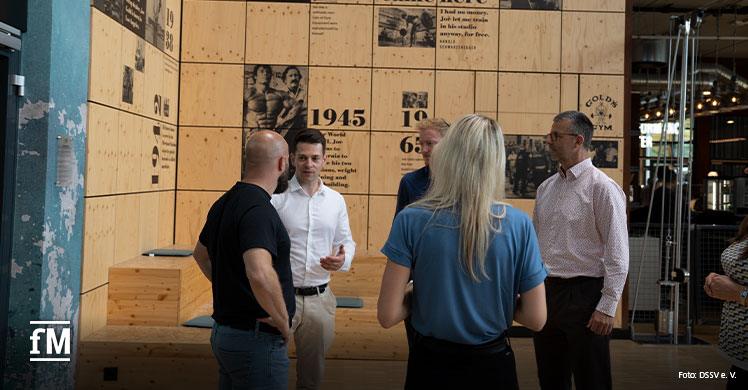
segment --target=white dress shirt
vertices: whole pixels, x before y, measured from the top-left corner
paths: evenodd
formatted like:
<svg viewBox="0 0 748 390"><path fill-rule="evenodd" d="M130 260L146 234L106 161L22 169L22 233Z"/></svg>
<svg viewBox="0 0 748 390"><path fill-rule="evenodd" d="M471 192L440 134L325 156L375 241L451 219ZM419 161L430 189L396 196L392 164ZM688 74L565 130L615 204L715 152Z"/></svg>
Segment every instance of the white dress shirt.
<svg viewBox="0 0 748 390"><path fill-rule="evenodd" d="M629 254L625 195L620 186L592 164L591 159L586 159L567 170L565 174L560 171L543 182L538 189L533 219L543 258L550 277L569 278L579 276L603 277L604 281L601 298L597 306L597 311L614 316L627 276L629 261Z"/></svg>
<svg viewBox="0 0 748 390"><path fill-rule="evenodd" d="M320 265L320 258L336 254L341 243L345 250L345 261L339 271L349 271L355 251L355 243L352 238L345 201L342 195L326 186L320 181L320 186L317 192L311 195L307 194L295 176L289 182L289 187L284 193L273 195L271 200L288 232L291 241L290 258L294 286L298 288L318 286L329 282L331 274Z"/></svg>

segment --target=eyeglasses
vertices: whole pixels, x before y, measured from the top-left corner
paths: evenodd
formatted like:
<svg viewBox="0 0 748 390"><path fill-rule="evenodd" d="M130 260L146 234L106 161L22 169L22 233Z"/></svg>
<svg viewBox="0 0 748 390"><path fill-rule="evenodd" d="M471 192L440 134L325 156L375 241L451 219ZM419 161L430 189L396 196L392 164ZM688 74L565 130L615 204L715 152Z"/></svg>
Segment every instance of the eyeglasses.
<svg viewBox="0 0 748 390"><path fill-rule="evenodd" d="M569 133L565 133L551 132L545 135L546 138L550 137L553 142L558 141L559 138L563 136L572 136L576 137L580 134Z"/></svg>

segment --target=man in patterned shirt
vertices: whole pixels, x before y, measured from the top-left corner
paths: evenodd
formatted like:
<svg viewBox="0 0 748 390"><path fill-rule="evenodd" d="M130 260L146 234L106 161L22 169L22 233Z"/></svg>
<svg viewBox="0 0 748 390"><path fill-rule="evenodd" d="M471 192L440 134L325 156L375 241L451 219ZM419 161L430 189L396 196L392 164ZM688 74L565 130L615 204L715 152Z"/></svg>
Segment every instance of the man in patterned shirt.
<svg viewBox="0 0 748 390"><path fill-rule="evenodd" d="M610 365L609 339L617 306L627 277L629 257L625 195L620 186L593 165L588 155L594 126L584 113L568 111L556 115L551 130L546 136L552 157L560 163L559 171L542 183L538 189L533 219L541 249L541 253L549 274L545 282L548 308L548 318L544 329L533 336L541 389L570 389L572 373L576 389L610 389L612 385Z"/></svg>

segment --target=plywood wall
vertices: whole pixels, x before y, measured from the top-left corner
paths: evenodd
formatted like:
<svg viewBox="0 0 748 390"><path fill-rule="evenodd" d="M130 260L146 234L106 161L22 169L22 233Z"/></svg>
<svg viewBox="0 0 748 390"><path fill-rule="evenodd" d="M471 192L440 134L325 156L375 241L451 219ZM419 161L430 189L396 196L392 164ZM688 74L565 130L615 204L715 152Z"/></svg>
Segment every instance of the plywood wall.
<svg viewBox="0 0 748 390"><path fill-rule="evenodd" d="M176 189L177 143L178 130L177 121L180 60L181 0L93 0L91 14L91 52L88 112L88 134L85 197L84 245L81 308L81 337L85 337L106 323L108 267L138 255L143 251L173 244Z"/></svg>
<svg viewBox="0 0 748 390"><path fill-rule="evenodd" d="M421 118L439 116L451 121L467 113L478 112L497 119L508 136L535 142L548 132L555 114L561 111L577 109L589 114L596 126L595 140L601 149L598 158L607 157L604 171L620 183L623 179L624 51L625 0L568 0L548 3L557 9L522 9L521 2L490 0L460 2L445 0L314 0L309 3L277 1L220 1L184 0L180 110L180 151L176 210L177 242L194 243L210 203L241 177L242 126L253 127L242 117L246 110L243 95L254 80L246 77L256 65L271 65L274 89L285 89L282 73L289 65L302 69L307 126L324 130L330 144L328 164L322 175L326 183L345 195L359 255L377 254L388 234L393 215L398 184L402 175L422 166L414 125ZM535 201L531 195L510 201L530 214ZM405 103L404 93L418 95L417 105ZM345 115L355 115L359 121L340 120ZM617 145L617 155L609 150Z"/></svg>

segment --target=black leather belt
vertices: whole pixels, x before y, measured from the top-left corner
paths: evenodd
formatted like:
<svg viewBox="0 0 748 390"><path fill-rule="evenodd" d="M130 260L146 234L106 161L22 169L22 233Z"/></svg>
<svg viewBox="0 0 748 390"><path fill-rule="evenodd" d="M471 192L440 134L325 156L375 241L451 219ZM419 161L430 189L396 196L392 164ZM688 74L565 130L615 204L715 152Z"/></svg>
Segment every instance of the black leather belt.
<svg viewBox="0 0 748 390"><path fill-rule="evenodd" d="M266 323L255 320L250 320L249 323L241 324L236 324L224 325L232 328L247 331L258 331L277 335L281 335L281 333L278 329L273 326Z"/></svg>
<svg viewBox="0 0 748 390"><path fill-rule="evenodd" d="M328 283L323 284L318 286L308 287L295 288L295 295L308 296L322 294L326 289L328 285Z"/></svg>

